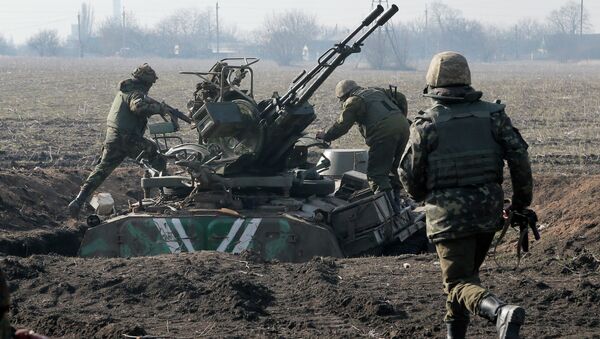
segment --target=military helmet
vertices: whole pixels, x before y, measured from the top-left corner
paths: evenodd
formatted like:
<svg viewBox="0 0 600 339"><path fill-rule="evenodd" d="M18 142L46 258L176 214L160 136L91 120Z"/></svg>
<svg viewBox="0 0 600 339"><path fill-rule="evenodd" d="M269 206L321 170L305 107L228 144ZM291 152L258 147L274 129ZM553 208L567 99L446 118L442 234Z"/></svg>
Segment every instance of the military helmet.
<svg viewBox="0 0 600 339"><path fill-rule="evenodd" d="M144 63L136 68L132 73L132 76L137 79L145 83L152 84L158 79L154 70L146 63Z"/></svg>
<svg viewBox="0 0 600 339"><path fill-rule="evenodd" d="M432 59L426 76L427 85L434 88L439 87L458 86L462 85L466 86L471 84L471 73L466 58L462 55L455 52L447 51L436 54Z"/></svg>
<svg viewBox="0 0 600 339"><path fill-rule="evenodd" d="M355 90L360 87L354 80L343 80L339 82L338 82L335 88L335 94L337 98L342 99L346 97L350 94Z"/></svg>

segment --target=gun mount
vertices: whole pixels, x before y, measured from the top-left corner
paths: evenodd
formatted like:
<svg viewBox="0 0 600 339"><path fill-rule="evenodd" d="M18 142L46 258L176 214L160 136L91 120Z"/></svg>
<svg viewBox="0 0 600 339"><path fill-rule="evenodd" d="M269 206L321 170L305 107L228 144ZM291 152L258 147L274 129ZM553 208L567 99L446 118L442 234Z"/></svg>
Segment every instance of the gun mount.
<svg viewBox="0 0 600 339"><path fill-rule="evenodd" d="M304 131L317 116L308 100L336 68L351 54L360 52L363 41L379 26L384 24L399 10L394 6L384 14L383 6L378 6L350 35L323 54L314 68L297 76L285 94L256 102L254 95L254 74L251 66L260 60L253 58L230 58L219 60L208 72L184 72L201 78L187 107L199 136L199 143L178 145L163 153L186 171L171 176L147 175L140 181L145 198L130 204L130 208L88 230L79 251L81 256L134 256L212 250L234 253L251 250L266 260L305 261L316 255L337 257L379 253L387 246L406 240L424 227L423 214L415 211L413 203L408 198L398 202L398 206L384 193L374 194L368 186L365 174L355 171L357 158L353 152L340 152L348 161L338 161L339 157L332 157L337 164L350 163L340 178L321 174L334 164L324 155L319 163L308 162L309 147L328 147L323 142L303 136ZM366 27L365 32L350 45L350 41ZM150 191L161 191L156 198L151 198Z"/></svg>
<svg viewBox="0 0 600 339"><path fill-rule="evenodd" d="M315 92L332 73L339 66L352 54L359 53L364 42L377 28L385 24L399 10L394 4L385 14L382 6L378 6L363 20L359 26L344 39L325 52L318 60L317 65L309 71L302 71L291 83L286 93L281 96L276 94L271 98L256 102L253 96L253 75L251 65L259 60L252 58L224 59L218 62L207 73L191 72L184 72L184 74L195 74L202 77L203 81L197 85L197 90L189 106L192 116L197 125L202 143L218 145L228 157L236 157L225 168L225 175L235 175L250 168L256 173L269 174L285 170L294 154L294 146L303 135L304 130L316 119L314 108L308 101ZM249 89L242 90L238 87L247 74L251 75ZM367 30L351 43L354 38L365 29ZM232 65L236 60L238 64Z"/></svg>

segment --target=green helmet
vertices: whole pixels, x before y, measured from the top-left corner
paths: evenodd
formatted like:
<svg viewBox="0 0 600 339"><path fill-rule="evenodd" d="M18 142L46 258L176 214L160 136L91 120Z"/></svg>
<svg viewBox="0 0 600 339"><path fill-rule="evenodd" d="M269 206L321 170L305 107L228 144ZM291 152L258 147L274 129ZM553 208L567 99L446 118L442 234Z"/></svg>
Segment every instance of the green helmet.
<svg viewBox="0 0 600 339"><path fill-rule="evenodd" d="M354 81L352 80L343 80L339 82L338 82L335 88L335 94L337 98L342 99L346 97L352 93L352 92L361 87Z"/></svg>
<svg viewBox="0 0 600 339"><path fill-rule="evenodd" d="M136 79L148 84L153 84L158 78L156 75L155 71L146 63L144 63L136 68L132 73L132 76Z"/></svg>
<svg viewBox="0 0 600 339"><path fill-rule="evenodd" d="M466 58L462 55L455 52L447 51L436 54L432 59L426 76L427 85L434 88L438 87L459 86L464 85L462 86L471 85L471 73Z"/></svg>

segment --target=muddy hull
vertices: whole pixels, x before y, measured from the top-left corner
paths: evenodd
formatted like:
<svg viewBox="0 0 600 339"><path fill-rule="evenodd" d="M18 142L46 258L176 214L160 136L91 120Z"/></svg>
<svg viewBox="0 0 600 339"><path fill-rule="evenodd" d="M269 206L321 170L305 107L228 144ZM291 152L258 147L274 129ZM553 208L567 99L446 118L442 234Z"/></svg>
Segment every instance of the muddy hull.
<svg viewBox="0 0 600 339"><path fill-rule="evenodd" d="M305 262L316 256L344 257L343 252L339 247L336 239L328 228L281 216L253 217L237 217L207 214L203 215L168 217L158 217L150 215L131 215L115 218L86 232L78 255L84 257L133 257L203 251L214 251L238 254L245 252L260 256L266 260L276 260L288 262Z"/></svg>

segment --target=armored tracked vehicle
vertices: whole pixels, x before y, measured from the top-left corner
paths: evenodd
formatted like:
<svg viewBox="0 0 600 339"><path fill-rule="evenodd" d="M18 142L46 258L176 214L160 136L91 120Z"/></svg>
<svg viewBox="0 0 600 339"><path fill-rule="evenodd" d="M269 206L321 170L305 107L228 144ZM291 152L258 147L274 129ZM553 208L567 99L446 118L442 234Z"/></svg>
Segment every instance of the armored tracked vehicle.
<svg viewBox="0 0 600 339"><path fill-rule="evenodd" d="M95 215L87 219L92 226L86 232L79 253L83 257L130 257L209 250L239 254L244 252L266 260L301 262L316 256L346 257L380 253L386 245L403 241L424 227L423 214L415 212L411 200L392 201L383 193L374 194L368 186L365 174L352 169L358 168L356 152L330 150L317 162L309 162L309 149L313 147L328 147L321 141L306 137L304 130L316 119L316 113L308 100L329 75L350 55L359 52L364 40L376 29L386 23L398 10L395 5L385 13L379 5L348 37L322 55L313 69L298 74L284 95L258 101L254 99L254 77L252 65L259 61L255 58L232 58L220 60L207 72L181 72L197 76L201 79L188 106L189 114L199 135L198 143L182 144L169 148L165 147L177 125L170 122L150 126L150 132L163 147L164 153L183 169L179 175L163 176L141 160L147 171L140 183L145 195L125 211L102 221ZM354 158L347 172L341 171L344 156ZM362 35L350 45L350 41L362 31Z"/></svg>

